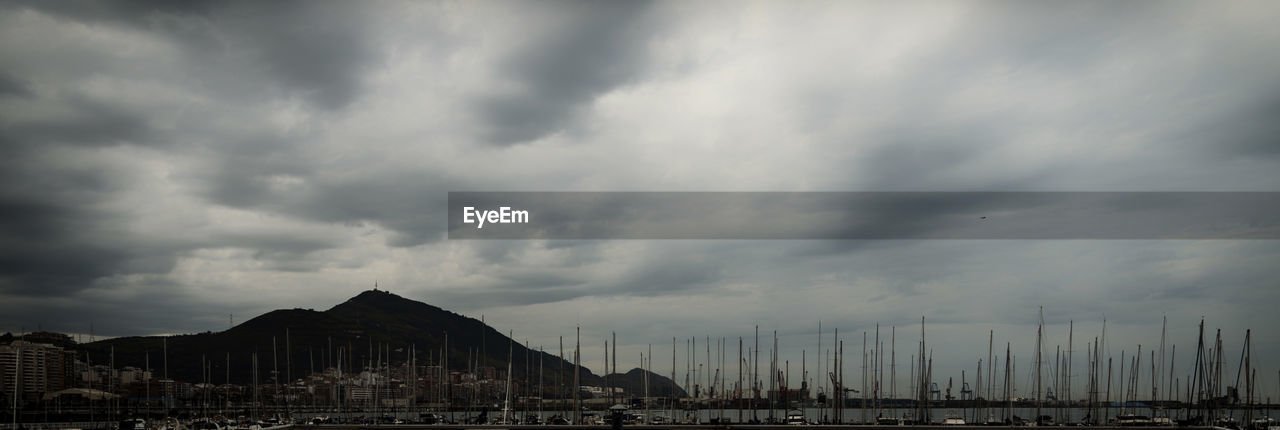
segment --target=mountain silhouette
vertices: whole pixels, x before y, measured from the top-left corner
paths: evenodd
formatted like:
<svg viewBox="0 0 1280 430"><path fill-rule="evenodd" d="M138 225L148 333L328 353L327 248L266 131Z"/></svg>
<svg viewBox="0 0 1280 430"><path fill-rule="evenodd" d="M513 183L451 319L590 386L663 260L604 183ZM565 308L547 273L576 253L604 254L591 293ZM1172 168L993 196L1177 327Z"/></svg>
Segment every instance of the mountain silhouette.
<svg viewBox="0 0 1280 430"><path fill-rule="evenodd" d="M535 375L541 360L544 382L551 385L561 373L567 386L572 383L572 345L566 345L565 360L550 352L542 353L528 348L478 320L381 290L368 290L325 311L302 309L273 310L224 331L172 336L121 337L79 345L79 359L106 365L114 354L115 368L130 366L141 368L148 362L154 378L168 377L185 382L203 382L207 373L213 383L245 384L251 382L253 354L257 355L259 383L271 383L273 369L278 371L280 381L296 380L314 371L337 366L340 357L343 372L359 372L374 362L390 362L394 365L407 362L411 351L416 351L417 365L438 364L447 333L449 369L467 369L469 358L474 358L480 367L489 366L505 372L509 344L512 348L513 376L518 379L528 373ZM580 385L601 385L603 380L584 365L581 369ZM651 393L668 392L671 383L668 378L651 375ZM637 380L630 384L633 374L619 378L622 384L643 388Z"/></svg>

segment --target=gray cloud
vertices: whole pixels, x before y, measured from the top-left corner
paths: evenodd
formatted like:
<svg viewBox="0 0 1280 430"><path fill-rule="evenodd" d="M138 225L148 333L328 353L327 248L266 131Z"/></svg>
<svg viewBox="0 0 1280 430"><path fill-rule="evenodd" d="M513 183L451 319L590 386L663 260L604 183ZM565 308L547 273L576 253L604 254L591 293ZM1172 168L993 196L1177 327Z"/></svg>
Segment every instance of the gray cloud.
<svg viewBox="0 0 1280 430"><path fill-rule="evenodd" d="M145 1L101 2L20 2L23 8L31 8L80 22L130 27L170 38L187 48L192 59L203 68L221 69L224 59L250 63L236 72L253 75L256 69L264 68L268 80L322 107L332 109L341 108L353 101L361 86L362 68L378 59L378 52L370 43L363 28L367 23L364 8L344 4L320 5L297 1L287 1L258 4L251 2L177 2Z"/></svg>
<svg viewBox="0 0 1280 430"><path fill-rule="evenodd" d="M617 329L624 347L694 335L750 336L749 327L784 333L784 359L813 344L818 319L850 336L877 323L897 326L901 344L924 313L945 375L980 355L988 328L1026 354L1042 304L1056 344L1072 319L1080 333L1096 333L1106 316L1115 349L1149 342L1163 314L1183 334L1202 316L1230 333L1274 327L1276 245L1270 241L444 241L446 191L671 191L1276 191L1276 75L1274 2L1120 4L962 3L495 3L0 2L0 286L0 325L85 332L90 319L100 334L125 335L222 329L228 313L246 317L275 308L332 306L379 281L384 288L520 330L545 344L580 323L589 339ZM966 210L980 201L942 205L891 207L866 224L879 229L914 229L895 213ZM1274 346L1255 344L1261 354L1275 354Z"/></svg>
<svg viewBox="0 0 1280 430"><path fill-rule="evenodd" d="M695 290L704 291L724 276L720 267L721 262L716 260L700 258L696 254L679 259L662 259L652 260L631 270L616 284L611 286L616 294L651 296L687 293Z"/></svg>
<svg viewBox="0 0 1280 430"><path fill-rule="evenodd" d="M151 144L156 142L156 136L144 117L119 106L113 106L98 100L94 100L81 96L72 96L65 100L58 100L52 102L69 108L72 112L62 117L41 119L10 125L0 135L0 139L9 145L89 145L93 146L127 144Z"/></svg>
<svg viewBox="0 0 1280 430"><path fill-rule="evenodd" d="M25 97L30 95L30 91L24 83L18 81L6 73L0 72L0 96L12 96Z"/></svg>
<svg viewBox="0 0 1280 430"><path fill-rule="evenodd" d="M1225 155L1233 158L1264 157L1273 158L1280 154L1280 143L1274 138L1280 134L1280 126L1273 119L1280 115L1280 96L1270 96L1242 105L1216 118L1207 119L1208 124L1200 124L1187 132L1183 139L1202 141L1216 141L1231 152Z"/></svg>
<svg viewBox="0 0 1280 430"><path fill-rule="evenodd" d="M377 175L353 180L332 180L321 174L314 174L305 167L295 165L290 152L278 152L262 158L247 157L218 166L211 172L212 178L192 178L208 186L207 195L212 201L227 205L277 213L308 220L330 223L374 222L395 232L388 242L394 246L414 246L443 239L444 200L440 194L455 181L426 172L381 172ZM286 190L274 190L273 184L278 175L295 172L306 182Z"/></svg>
<svg viewBox="0 0 1280 430"><path fill-rule="evenodd" d="M365 68L378 63L379 53L368 38L364 27L370 25L364 7L354 4L317 5L304 2L274 2L268 5L240 4L232 14L245 20L244 44L259 47L258 60L267 65L272 77L320 106L331 109L344 107L358 97Z"/></svg>
<svg viewBox="0 0 1280 430"><path fill-rule="evenodd" d="M86 288L97 278L121 272L151 273L168 271L166 250L135 241L128 246L118 246L130 237L113 233L120 215L94 208L124 186L120 172L98 170L70 162L60 162L6 144L1 178L0 215L6 239L0 247L1 262L0 281L9 294L58 296Z"/></svg>
<svg viewBox="0 0 1280 430"><path fill-rule="evenodd" d="M505 79L511 82L511 88L483 97L477 101L476 109L486 128L483 138L492 144L509 145L528 142L565 129L597 97L642 75L645 71L646 43L659 28L649 9L650 1L612 3L590 2L559 2L553 8L530 11L553 23L547 28L530 30L544 33L540 37L519 45L496 65Z"/></svg>

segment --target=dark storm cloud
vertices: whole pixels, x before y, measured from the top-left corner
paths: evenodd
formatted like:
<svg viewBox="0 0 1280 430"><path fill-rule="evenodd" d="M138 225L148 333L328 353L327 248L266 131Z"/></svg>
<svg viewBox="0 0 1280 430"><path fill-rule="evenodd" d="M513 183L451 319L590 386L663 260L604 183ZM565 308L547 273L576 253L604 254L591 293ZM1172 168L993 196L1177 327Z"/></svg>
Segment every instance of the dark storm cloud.
<svg viewBox="0 0 1280 430"><path fill-rule="evenodd" d="M15 78L6 73L0 71L0 96L8 96L25 97L30 95L30 91L25 83L19 81Z"/></svg>
<svg viewBox="0 0 1280 430"><path fill-rule="evenodd" d="M12 123L0 129L0 159L0 231L6 239L0 243L0 285L6 293L22 296L58 297L72 295L95 286L103 278L124 275L162 275L171 272L178 258L200 248L239 248L255 250L255 257L278 265L296 261L311 252L335 246L333 240L324 237L300 238L281 233L237 234L212 233L191 237L174 232L153 230L144 225L134 227L139 214L111 206L115 200L128 197L130 191L144 185L148 178L142 177L128 164L94 159L94 155L75 152L103 146L148 145L166 141L138 115L100 101L74 97L57 100L71 108L71 116Z"/></svg>
<svg viewBox="0 0 1280 430"><path fill-rule="evenodd" d="M367 8L353 3L334 3L322 4L304 1L254 2L173 2L142 0L105 2L78 1L62 2L17 2L13 6L28 8L83 23L124 26L160 35L180 43L192 59L206 68L219 70L222 56L243 62L242 53L249 52L251 64L238 73L251 74L264 67L271 82L324 108L335 109L345 107L358 95L365 66L378 60L379 54L367 36Z"/></svg>
<svg viewBox="0 0 1280 430"><path fill-rule="evenodd" d="M185 173L184 179L188 180L211 202L233 207L258 208L282 204L280 194L273 191L271 179L285 175L304 178L314 173L306 160L305 146L298 141L309 136L293 137L251 135L224 142L207 149L210 160L200 166L198 170Z"/></svg>
<svg viewBox="0 0 1280 430"><path fill-rule="evenodd" d="M83 331L92 318L100 333L125 335L222 329L227 314L250 315L277 308L332 305L381 278L383 286L421 292L407 297L464 312L507 305L530 332L563 325L570 313L602 314L582 320L589 327L612 329L629 309L645 313L618 333L642 340L656 325L698 334L729 334L761 318L795 334L820 318L845 332L879 323L910 325L927 313L931 327L1034 322L1036 306L1047 303L1051 321L1107 315L1135 324L1207 312L1230 315L1232 325L1272 326L1275 245L1263 240L1232 247L1229 242L1027 241L445 241L445 192L461 190L794 190L926 191L1274 189L1276 60L1271 23L1252 20L1275 13L1274 3L1201 6L1196 3L736 3L570 3L8 2L0 17L17 30L0 39L6 70L0 74L0 297L0 324ZM889 204L854 219L835 218L819 236L962 230L993 209L1052 215L1053 206L1025 200L945 200ZM644 218L604 203L577 215L628 220ZM766 206L755 222L784 223L791 219ZM919 223L921 213L955 215L936 225ZM729 217L718 227L729 231L753 224ZM652 226L622 222L605 228L632 231ZM1152 202L1134 202L1131 210L1160 212ZM848 209L839 205L814 209L829 216Z"/></svg>
<svg viewBox="0 0 1280 430"><path fill-rule="evenodd" d="M1280 121L1275 120L1280 117L1280 85L1278 85L1277 94L1239 106L1227 113L1189 130L1186 134L1176 137L1191 141L1208 141L1217 143L1208 155L1245 158L1252 157L1266 157L1273 158L1280 155Z"/></svg>
<svg viewBox="0 0 1280 430"><path fill-rule="evenodd" d="M137 216L106 207L152 179L137 177L125 166L103 166L89 155L68 153L63 147L159 146L162 152L200 156L205 161L194 171L177 173L179 179L205 174L198 189L209 189L213 201L235 207L256 208L282 196L269 190L267 181L277 175L310 176L299 141L313 135L264 133L259 126L226 128L212 124L243 119L205 106L192 106L178 134L159 130L153 122L170 118L172 113L130 100L113 100L90 94L73 83L52 80L59 76L86 79L118 73L154 73L155 82L165 81L166 68L126 71L112 60L113 50L75 59L77 65L49 77L38 73L39 62L23 65L24 75L0 75L0 93L55 113L39 116L15 115L0 124L5 184L0 199L4 211L1 282L6 293L22 296L65 297L98 286L106 277L169 274L179 259L198 249L250 249L250 257L276 270L311 272L326 264L309 258L312 252L337 246L331 238L300 239L287 233L204 233L191 237L132 225ZM296 95L325 111L344 107L358 96L364 69L379 57L367 38L366 9L342 3L325 7L303 2L243 3L141 2L17 2L0 5L11 13L27 9L55 17L59 22L89 25L91 29L122 28L176 44L183 59L180 81L216 99L240 97L242 103L257 103L282 95ZM408 205L426 192L392 196L398 200L358 201L360 197L376 199L384 193L344 183L331 185L337 190L316 192L315 198L371 205L362 210L299 200L296 212L306 211L304 219L343 221L388 217L397 209L406 209L389 222L405 232L396 243L421 243L432 236ZM147 76L138 76L134 82L149 82Z"/></svg>
<svg viewBox="0 0 1280 430"><path fill-rule="evenodd" d="M103 290L115 292L107 295L82 294L59 297L13 297L13 306L8 306L0 322L16 329L23 327L30 331L38 326L45 330L105 336L134 336L142 334L183 333L203 332L215 327L226 328L228 314L239 316L248 311L266 312L272 308L249 300L234 304L210 303L190 289L159 276L133 277L126 282L106 281L100 283Z"/></svg>
<svg viewBox="0 0 1280 430"><path fill-rule="evenodd" d="M858 159L853 161L859 168L851 172L851 179L864 184L866 189L889 191L930 191L955 187L955 169L976 162L984 155L1016 142L1018 138L1013 132L997 123L1002 119L994 118L971 119L960 121L949 121L933 118L938 114L926 111L904 113L903 123L878 128L871 138L883 144L858 154ZM1010 174L994 178L976 178L965 184L966 188L953 191L1035 189L1040 182L1034 174Z"/></svg>
<svg viewBox="0 0 1280 430"><path fill-rule="evenodd" d="M122 272L154 273L167 271L172 262L168 250L118 233L120 215L96 208L125 186L126 175L118 171L90 168L65 160L50 160L51 156L20 148L18 143L6 143L0 152L7 155L0 165L0 229L6 239L0 243L0 280L4 291L24 295L62 296L85 288L96 278ZM5 130L5 140L26 138L28 136L12 136Z"/></svg>
<svg viewBox="0 0 1280 430"><path fill-rule="evenodd" d="M456 184L453 180L428 172L402 172L377 176L361 181L322 181L314 188L300 195L299 199L289 211L300 217L312 217L320 221L339 222L354 220L372 220L396 232L389 245L407 247L442 239L444 228L442 224L444 203L440 191Z"/></svg>
<svg viewBox="0 0 1280 430"><path fill-rule="evenodd" d="M649 1L631 2L560 2L550 10L539 8L538 14L548 13L552 21L558 23L548 34L520 45L496 65L501 74L513 83L513 88L489 95L477 101L477 112L486 128L484 139L496 145L510 145L532 141L562 130L597 97L640 76L646 67L646 43L658 29L649 10L652 6Z"/></svg>
<svg viewBox="0 0 1280 430"><path fill-rule="evenodd" d="M161 242L151 243L146 239L95 231L106 226L108 218L57 207L38 207L29 202L0 202L6 212L2 219L6 224L5 233L9 238L0 250L0 281L3 285L3 290L10 294L40 296L63 296L91 287L94 280L106 276L121 274L167 273L173 266L179 247Z"/></svg>
<svg viewBox="0 0 1280 430"><path fill-rule="evenodd" d="M237 248L250 250L254 259L262 262L267 269L278 271L314 271L324 264L307 260L309 252L338 246L334 242L321 239L300 239L294 236L264 234L251 237L214 237L193 241L167 241L162 238L140 237L100 231L93 236L81 231L76 238L42 236L25 240L9 239L0 250L0 289L6 298L0 323L10 327L42 325L47 329L87 333L87 323L96 322L99 335L121 336L170 332L194 332L222 326L227 313L266 312L277 306L253 300L236 303L210 303L200 290L174 280L170 275L178 259L197 249ZM78 224L108 228L107 219L95 218Z"/></svg>
<svg viewBox="0 0 1280 430"><path fill-rule="evenodd" d="M70 145L101 146L123 144L149 145L159 143L158 137L143 115L132 111L127 107L113 105L109 102L78 95L71 95L60 99L48 100L71 111L69 115L8 124L0 130L0 142L13 146Z"/></svg>
<svg viewBox="0 0 1280 430"><path fill-rule="evenodd" d="M27 176L3 175L6 185L0 196L0 225L6 240L0 243L0 288L7 293L23 296L67 296L94 286L97 280L115 275L166 274L172 270L178 258L193 250L205 248L236 248L253 250L255 258L277 265L291 264L312 252L337 246L334 240L321 237L302 238L285 233L231 234L215 233L195 238L171 237L170 232L130 231L131 215L99 208L114 197L117 190L101 184L115 182L117 187L129 186L130 177L120 172L94 172L57 170L42 165L44 172ZM5 172L23 172L21 168L9 165Z"/></svg>
<svg viewBox="0 0 1280 430"><path fill-rule="evenodd" d="M293 2L249 3L245 9L233 12L238 16L243 16L247 23L246 42L260 46L260 60L268 65L273 76L321 106L332 109L344 107L359 95L365 68L374 64L379 58L367 35L365 5L354 3L338 3L320 4L302 1Z"/></svg>
<svg viewBox="0 0 1280 430"><path fill-rule="evenodd" d="M191 143L223 139L218 136L174 136L157 130L151 122L158 112L142 112L136 105L85 94L80 90L47 82L54 91L34 92L26 82L43 76L18 77L6 73L0 77L0 93L24 97L26 102L58 108L59 114L6 121L0 129L0 152L5 153L4 186L0 200L4 207L3 280L5 291L23 295L60 296L90 288L95 280L114 275L168 273L182 253L197 249L226 247L254 249L256 258L279 265L294 264L309 252L334 246L328 239L301 239L271 235L205 238L196 240L168 237L162 232L131 233L127 225L132 216L101 207L140 184L122 167L93 168L91 158L67 163L74 158L52 152L62 145L93 147L120 145L162 145L190 149ZM376 56L360 30L362 12L344 7L316 7L307 3L275 2L262 8L248 3L127 2L14 2L2 6L12 12L26 8L53 15L59 19L91 25L129 28L176 41L194 61L194 76L208 76L211 70L227 70L218 57L228 56L228 49L253 52L250 62L264 65L274 82L328 109L343 107L353 99L359 87L360 68ZM241 169L249 166L275 173L298 173L297 163L290 156L263 157L264 153L297 150L277 137L270 144L213 145L213 160L225 160ZM223 188L251 192L242 171L225 167ZM110 70L90 57L75 73L90 74ZM256 197L222 193L228 203L241 203ZM205 81L219 84L217 77Z"/></svg>
<svg viewBox="0 0 1280 430"><path fill-rule="evenodd" d="M398 247L410 247L442 239L445 200L441 194L457 181L430 172L422 171L382 171L370 176L337 180L313 172L303 164L299 164L290 151L280 151L264 157L247 157L241 160L220 164L205 176L198 175L190 179L203 182L207 194L212 201L231 206L277 213L308 220L338 224L358 222L374 222L395 232L389 244ZM305 182L287 190L275 190L271 181L276 174L299 174Z"/></svg>

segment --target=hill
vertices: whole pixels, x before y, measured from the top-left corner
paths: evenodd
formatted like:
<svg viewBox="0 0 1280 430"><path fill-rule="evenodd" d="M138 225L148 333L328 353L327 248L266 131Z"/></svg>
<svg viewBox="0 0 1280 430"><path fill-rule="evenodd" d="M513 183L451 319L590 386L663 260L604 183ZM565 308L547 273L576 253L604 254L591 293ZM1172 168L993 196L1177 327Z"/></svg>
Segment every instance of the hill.
<svg viewBox="0 0 1280 430"><path fill-rule="evenodd" d="M645 383L645 371L639 368L635 368L623 374L614 373L609 375L612 385L623 388L624 392L643 395ZM653 372L647 372L649 376L648 381L649 388L648 392L650 397L670 397L673 385L670 378L663 376ZM684 397L686 393L682 388L675 387L676 393L678 397Z"/></svg>
<svg viewBox="0 0 1280 430"><path fill-rule="evenodd" d="M393 364L407 362L410 352L416 348L419 366L438 361L447 332L449 368L465 369L470 354L481 355L479 365L505 369L509 337L479 321L424 303L404 298L386 291L368 290L325 311L298 309L275 310L246 321L226 331L163 337L121 337L80 345L81 358L105 365L114 350L115 367L133 366L141 368L148 360L156 378L166 373L165 354L167 349L167 373L174 379L191 382L203 381L203 365L214 382L244 384L251 379L253 354L257 354L260 381L269 381L272 369L277 368L281 379L297 379L311 372L334 366L340 361L345 371L360 371L373 360L388 360ZM562 362L555 354L547 353L542 358L545 378L551 379L563 363L567 379L572 372L571 350L565 352L571 358ZM520 357L513 372L518 378L525 373L519 362L528 354L532 362L539 362L538 353L516 342L512 356ZM583 365L580 377L582 385L598 385L602 379Z"/></svg>

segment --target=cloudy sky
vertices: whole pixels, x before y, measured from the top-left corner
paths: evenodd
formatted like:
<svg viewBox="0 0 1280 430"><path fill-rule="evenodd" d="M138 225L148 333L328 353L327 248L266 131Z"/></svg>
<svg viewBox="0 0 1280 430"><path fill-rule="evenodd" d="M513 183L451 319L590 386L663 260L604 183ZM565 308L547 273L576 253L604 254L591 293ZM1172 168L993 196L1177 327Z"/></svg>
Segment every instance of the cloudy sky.
<svg viewBox="0 0 1280 430"><path fill-rule="evenodd" d="M650 342L660 345L657 363L669 363L671 338L749 336L754 325L782 336L783 356L797 368L802 349L817 350L817 327L840 328L855 368L862 330L898 326L901 375L925 314L938 375L957 378L984 356L988 330L1025 360L1032 355L1039 307L1043 305L1050 345L1067 344L1067 321L1075 321L1078 352L1108 322L1108 352L1158 345L1162 315L1186 364L1200 317L1224 332L1228 357L1237 357L1245 328L1252 328L1262 384L1276 394L1280 243L1271 240L471 241L445 238L448 191L1280 191L1280 58L1277 2L510 2L3 2L0 9L0 331L53 330L114 336L218 330L275 308L327 308L373 286L472 316L546 347L581 324L589 363L610 331L618 331L624 365Z"/></svg>

